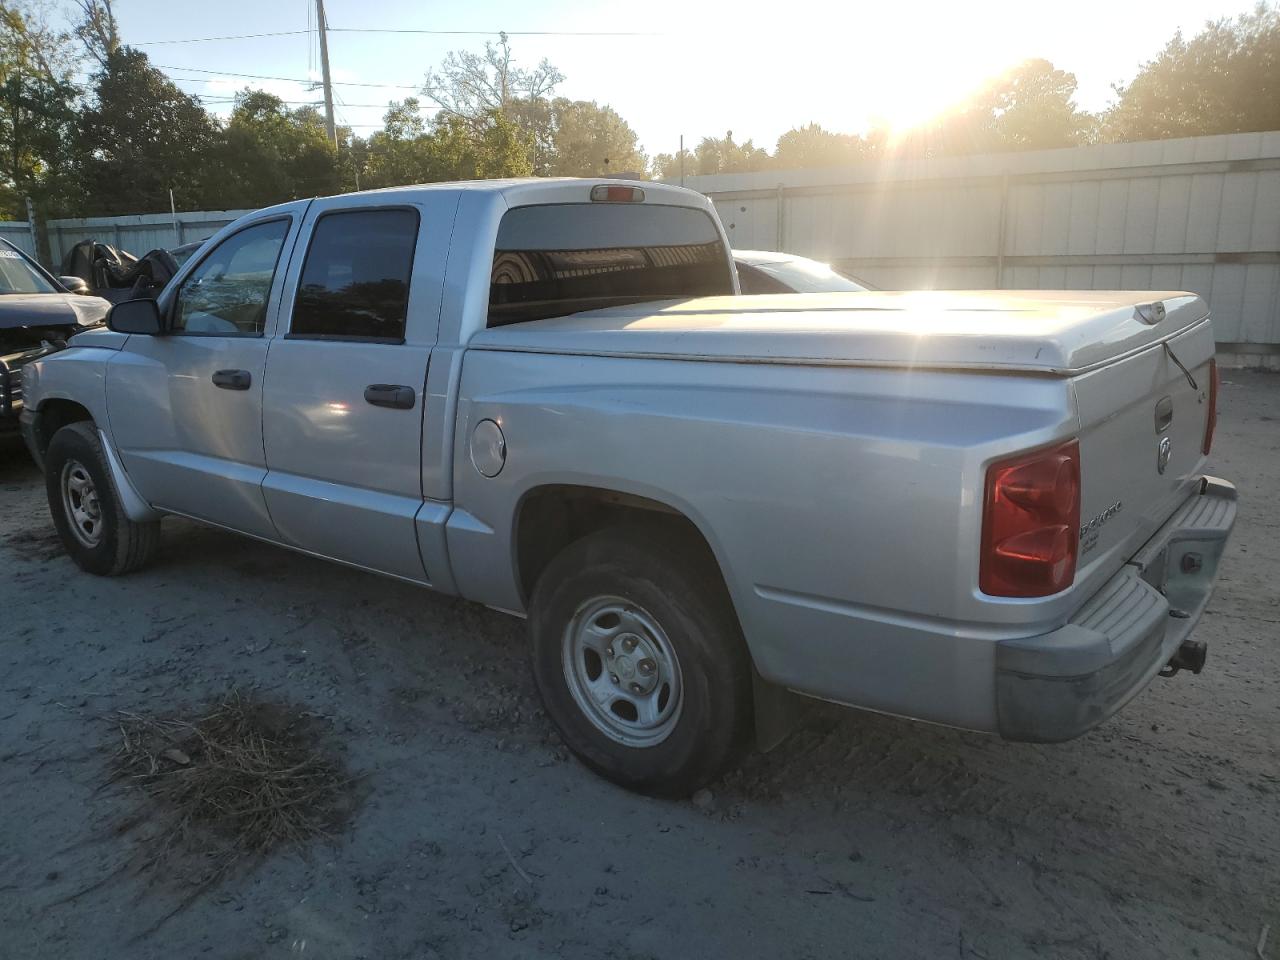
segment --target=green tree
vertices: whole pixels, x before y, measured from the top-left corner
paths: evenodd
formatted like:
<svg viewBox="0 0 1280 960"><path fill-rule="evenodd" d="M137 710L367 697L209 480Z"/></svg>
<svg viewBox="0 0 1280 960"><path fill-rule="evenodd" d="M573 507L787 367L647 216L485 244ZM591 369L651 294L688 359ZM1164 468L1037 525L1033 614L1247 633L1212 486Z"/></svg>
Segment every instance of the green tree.
<svg viewBox="0 0 1280 960"><path fill-rule="evenodd" d="M392 102L384 118L384 128L370 136L364 146L364 158L360 176L362 187L369 188L428 182L526 176L531 173L528 140L514 123L496 109L484 117L468 120L449 114L437 115L429 127L420 115L418 100L411 98L401 102Z"/></svg>
<svg viewBox="0 0 1280 960"><path fill-rule="evenodd" d="M420 104L416 98L409 98L404 101L390 103L384 118L384 128L372 134L364 143L362 161L360 165L360 181L363 189L426 182L438 179L439 169L432 138L420 113Z"/></svg>
<svg viewBox="0 0 1280 960"><path fill-rule="evenodd" d="M112 6L113 0L74 0L74 4L80 14L80 19L75 28L75 34L82 44L86 53L102 68L107 68L110 58L120 50L120 39L118 26Z"/></svg>
<svg viewBox="0 0 1280 960"><path fill-rule="evenodd" d="M765 149L756 147L750 139L740 144L734 141L732 131L728 131L724 138L703 138L694 150L698 175L759 171L770 167L771 159Z"/></svg>
<svg viewBox="0 0 1280 960"><path fill-rule="evenodd" d="M68 35L50 30L37 7L0 2L0 218L26 219L25 198L31 196L42 214L65 212L75 192L73 169L75 158L73 149L80 91L70 78L74 60Z"/></svg>
<svg viewBox="0 0 1280 960"><path fill-rule="evenodd" d="M1096 119L1077 108L1074 99L1077 83L1075 75L1058 69L1047 60L1033 59L1022 62L985 84L965 101L940 117L903 137L891 137L884 131L873 131L872 140L878 140L899 155L923 155L962 154L1065 147L1087 142L1093 137Z"/></svg>
<svg viewBox="0 0 1280 960"><path fill-rule="evenodd" d="M437 120L430 135L431 145L438 173L432 180L463 180L529 176L533 173L529 155L529 145L526 135L509 119L497 110L488 115L486 124L478 132L473 123L450 115Z"/></svg>
<svg viewBox="0 0 1280 960"><path fill-rule="evenodd" d="M1130 85L1115 88L1119 99L1103 118L1104 140L1139 140L1280 129L1280 8L1260 3L1255 9L1236 18L1211 22L1189 41L1178 32L1155 59L1144 64Z"/></svg>
<svg viewBox="0 0 1280 960"><path fill-rule="evenodd" d="M481 134L490 126L492 115L498 113L524 127L527 134L533 132L525 125L532 123L541 112L527 107L547 104L556 87L564 80L564 75L545 58L531 70L515 65L507 34L499 33L499 43L486 42L483 55L461 50L448 53L438 70L429 70L421 92L437 105L445 118L462 122Z"/></svg>
<svg viewBox="0 0 1280 960"><path fill-rule="evenodd" d="M647 156L639 146L636 133L618 113L608 106L601 106L593 101L571 101L565 98L558 98L550 103L550 149L547 157L534 160L534 172L540 175L561 176L596 176L608 174L617 175L627 173L643 176L648 166Z"/></svg>
<svg viewBox="0 0 1280 960"><path fill-rule="evenodd" d="M838 166L850 164L866 158L874 149L872 143L857 135L841 134L826 130L815 122L804 126L791 129L779 137L774 154L774 166L786 169Z"/></svg>
<svg viewBox="0 0 1280 960"><path fill-rule="evenodd" d="M221 142L216 152L219 158L206 187L206 200L219 207L258 207L293 199L339 192L342 185L337 152L326 136L324 120L315 108L307 106L291 110L277 97L264 91L245 90L238 95L231 117L220 137Z"/></svg>
<svg viewBox="0 0 1280 960"><path fill-rule="evenodd" d="M186 209L199 209L205 202L209 169L219 141L219 130L200 104L176 87L163 73L151 67L145 54L124 46L108 57L105 67L93 76L91 103L82 113L77 149L83 165L80 178L87 212L107 215L163 211L169 208L169 189L173 189L177 202Z"/></svg>
<svg viewBox="0 0 1280 960"><path fill-rule="evenodd" d="M644 173L648 161L633 130L613 108L590 101L576 101L552 96L565 76L545 58L530 70L517 65L505 32L497 43L486 43L483 54L457 50L448 54L438 70L429 71L421 92L439 108L433 129L442 139L435 145L455 156L461 128L469 129L477 141L467 147L475 158L486 158L481 166L495 162L498 169L512 169L510 161L493 161L494 156L504 154L512 143L523 143L529 162L515 165L537 175L597 175L620 172Z"/></svg>
<svg viewBox="0 0 1280 960"><path fill-rule="evenodd" d="M991 115L990 128L998 149L1047 149L1077 145L1087 138L1093 120L1089 115L1077 109L1074 100L1078 82L1074 74L1056 68L1048 61L1041 59L1026 60L1004 74L986 88L978 100Z"/></svg>
<svg viewBox="0 0 1280 960"><path fill-rule="evenodd" d="M691 151L684 149L673 154L667 153L660 153L654 156L652 163L652 176L657 179L678 181L681 176L683 165L683 172L686 177L697 173L697 162Z"/></svg>
<svg viewBox="0 0 1280 960"><path fill-rule="evenodd" d="M476 158L487 155L482 140L493 135L496 118L502 117L504 131L509 124L526 151L528 172L546 173L554 150L554 121L551 96L565 76L545 58L530 70L516 65L507 35L500 32L498 43L486 42L483 54L461 51L449 52L438 70L428 71L422 92L439 107L434 130L442 137L437 146L455 159L444 161L447 167L456 161L466 168L467 164L458 159L463 153ZM465 145L461 138L468 129L474 142Z"/></svg>

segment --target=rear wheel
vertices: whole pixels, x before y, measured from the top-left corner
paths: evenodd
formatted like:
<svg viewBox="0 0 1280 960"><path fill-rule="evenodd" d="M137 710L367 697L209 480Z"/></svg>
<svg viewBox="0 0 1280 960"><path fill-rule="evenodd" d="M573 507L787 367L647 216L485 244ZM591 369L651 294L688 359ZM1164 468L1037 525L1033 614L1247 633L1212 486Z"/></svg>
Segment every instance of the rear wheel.
<svg viewBox="0 0 1280 960"><path fill-rule="evenodd" d="M678 533L666 536L638 527L618 527L593 533L565 548L544 570L533 593L530 616L534 673L547 711L571 750L591 769L627 788L662 796L685 796L721 774L741 756L751 729L750 661L733 611L716 566L701 545Z"/></svg>
<svg viewBox="0 0 1280 960"><path fill-rule="evenodd" d="M51 516L66 551L83 570L100 575L118 575L138 569L150 559L158 545L159 521L136 523L125 514L110 474L98 434L90 421L71 423L57 431L49 445L45 458L46 487Z"/></svg>

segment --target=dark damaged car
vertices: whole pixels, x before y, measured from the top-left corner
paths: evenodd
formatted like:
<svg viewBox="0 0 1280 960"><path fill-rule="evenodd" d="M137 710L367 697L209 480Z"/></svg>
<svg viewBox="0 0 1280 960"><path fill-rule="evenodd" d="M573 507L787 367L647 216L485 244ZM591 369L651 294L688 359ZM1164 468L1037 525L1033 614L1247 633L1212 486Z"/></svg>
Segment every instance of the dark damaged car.
<svg viewBox="0 0 1280 960"><path fill-rule="evenodd" d="M110 306L106 299L73 291L88 288L77 277L58 278L47 272L16 246L0 238L0 433L15 432L22 407L22 370L27 363L61 349L72 336L88 328L101 325Z"/></svg>

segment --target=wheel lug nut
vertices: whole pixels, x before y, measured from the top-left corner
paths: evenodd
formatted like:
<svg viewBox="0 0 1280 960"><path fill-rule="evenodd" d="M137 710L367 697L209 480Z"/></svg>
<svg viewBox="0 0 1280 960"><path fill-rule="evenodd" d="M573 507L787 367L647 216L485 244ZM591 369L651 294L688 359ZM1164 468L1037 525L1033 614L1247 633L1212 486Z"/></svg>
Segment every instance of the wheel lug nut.
<svg viewBox="0 0 1280 960"><path fill-rule="evenodd" d="M655 669L655 663L649 659L642 659L637 666L641 674L645 675L649 675L653 673Z"/></svg>
<svg viewBox="0 0 1280 960"><path fill-rule="evenodd" d="M619 684L619 679L617 675L611 673L610 676L611 682L616 685Z"/></svg>
<svg viewBox="0 0 1280 960"><path fill-rule="evenodd" d="M639 683L633 683L630 684L631 691L635 693L639 693L643 690Z"/></svg>
<svg viewBox="0 0 1280 960"><path fill-rule="evenodd" d="M637 642L634 637L627 637L623 642L623 647L626 652L630 652L635 649Z"/></svg>

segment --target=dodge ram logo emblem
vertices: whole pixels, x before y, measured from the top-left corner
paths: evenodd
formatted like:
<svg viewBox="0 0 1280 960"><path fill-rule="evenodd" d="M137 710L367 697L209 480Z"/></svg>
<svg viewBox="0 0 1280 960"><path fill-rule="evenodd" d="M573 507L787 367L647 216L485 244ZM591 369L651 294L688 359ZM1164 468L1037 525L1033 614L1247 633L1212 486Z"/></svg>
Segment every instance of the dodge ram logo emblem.
<svg viewBox="0 0 1280 960"><path fill-rule="evenodd" d="M1166 436L1160 439L1158 447L1157 465L1158 473L1163 474L1167 468L1171 455L1171 439Z"/></svg>

